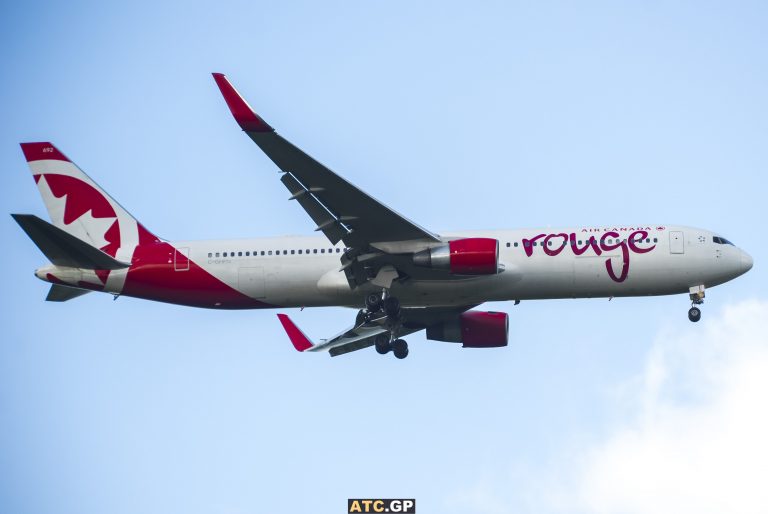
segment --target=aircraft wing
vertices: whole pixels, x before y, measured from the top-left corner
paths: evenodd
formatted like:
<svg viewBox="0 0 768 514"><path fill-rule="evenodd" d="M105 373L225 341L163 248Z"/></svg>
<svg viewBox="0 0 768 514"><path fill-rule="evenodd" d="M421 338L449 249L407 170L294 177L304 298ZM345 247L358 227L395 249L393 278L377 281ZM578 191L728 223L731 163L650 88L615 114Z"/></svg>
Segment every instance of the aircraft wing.
<svg viewBox="0 0 768 514"><path fill-rule="evenodd" d="M386 315L369 321L362 321L332 337L314 344L295 323L286 314L276 314L296 350L302 352L316 352L327 351L333 357L372 346L379 335L390 337L390 329L386 323ZM404 336L421 330L456 316L474 307L475 305L457 307L444 307L402 308L402 324L397 332L398 336Z"/></svg>
<svg viewBox="0 0 768 514"><path fill-rule="evenodd" d="M213 76L234 118L246 133L284 173L281 180L291 194L290 199L297 201L309 215L316 225L316 230L323 232L333 244L342 241L349 248L366 248L369 244L410 241L440 242L437 235L419 226L362 191L311 157L282 137L253 110L223 74L214 72Z"/></svg>

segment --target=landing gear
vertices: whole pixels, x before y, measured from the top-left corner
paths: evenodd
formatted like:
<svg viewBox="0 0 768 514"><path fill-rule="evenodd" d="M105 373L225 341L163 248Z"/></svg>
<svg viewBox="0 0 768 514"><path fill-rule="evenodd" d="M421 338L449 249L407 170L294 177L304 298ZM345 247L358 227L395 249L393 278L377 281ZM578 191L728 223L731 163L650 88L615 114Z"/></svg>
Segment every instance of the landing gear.
<svg viewBox="0 0 768 514"><path fill-rule="evenodd" d="M688 312L688 317L691 322L698 322L701 318L701 310L696 306L704 303L705 293L705 286L703 285L691 287L689 290L689 295L692 305Z"/></svg>
<svg viewBox="0 0 768 514"><path fill-rule="evenodd" d="M366 296L365 300L365 304L366 310L370 313L374 313L378 311L381 307L382 301L381 296L377 293L371 293Z"/></svg>
<svg viewBox="0 0 768 514"><path fill-rule="evenodd" d="M384 289L381 293L370 293L365 298L365 308L358 313L358 324L375 323L385 327L387 332L377 335L374 341L376 352L383 355L392 351L396 358L403 359L409 354L408 347L406 340L397 338L401 322L401 309L399 300L395 297L388 294L388 290Z"/></svg>
<svg viewBox="0 0 768 514"><path fill-rule="evenodd" d="M384 311L390 319L398 319L400 312L400 304L399 300L395 297L391 296L387 296L383 301L383 307Z"/></svg>
<svg viewBox="0 0 768 514"><path fill-rule="evenodd" d="M403 359L407 357L409 352L407 342L402 339L397 339L391 343L392 349L395 357L399 359Z"/></svg>
<svg viewBox="0 0 768 514"><path fill-rule="evenodd" d="M403 359L408 356L409 351L407 342L402 339L396 339L390 343L390 337L387 332L376 337L374 345L377 353L383 355L387 354L391 350L396 358Z"/></svg>
<svg viewBox="0 0 768 514"><path fill-rule="evenodd" d="M401 309L399 300L395 297L388 294L388 290L384 289L381 293L371 293L366 296L364 302L366 307L359 312L363 313L368 321L374 318L375 314L381 311L386 315L387 319L390 323L397 322L400 318L400 313Z"/></svg>
<svg viewBox="0 0 768 514"><path fill-rule="evenodd" d="M698 307L692 306L688 312L688 317L691 322L698 322L701 318L701 311Z"/></svg>
<svg viewBox="0 0 768 514"><path fill-rule="evenodd" d="M375 348L378 353L382 355L386 354L390 351L391 347L390 342L390 338L389 334L385 333L377 336L375 340Z"/></svg>

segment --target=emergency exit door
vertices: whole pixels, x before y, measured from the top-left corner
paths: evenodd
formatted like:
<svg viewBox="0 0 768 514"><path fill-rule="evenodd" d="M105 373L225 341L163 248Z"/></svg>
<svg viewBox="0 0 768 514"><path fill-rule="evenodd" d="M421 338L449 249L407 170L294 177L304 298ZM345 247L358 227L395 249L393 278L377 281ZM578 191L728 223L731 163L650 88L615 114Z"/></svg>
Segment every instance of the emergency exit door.
<svg viewBox="0 0 768 514"><path fill-rule="evenodd" d="M190 266L189 261L189 247L183 247L175 249L174 262L174 267L175 271L188 271Z"/></svg>

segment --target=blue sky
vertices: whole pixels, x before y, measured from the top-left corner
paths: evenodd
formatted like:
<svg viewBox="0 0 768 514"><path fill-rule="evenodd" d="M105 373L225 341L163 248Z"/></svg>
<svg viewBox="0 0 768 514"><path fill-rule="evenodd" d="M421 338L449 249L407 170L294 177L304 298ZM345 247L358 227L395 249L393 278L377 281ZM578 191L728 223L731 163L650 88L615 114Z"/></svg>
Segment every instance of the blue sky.
<svg viewBox="0 0 768 514"><path fill-rule="evenodd" d="M26 2L0 6L0 163L4 171L0 199L4 211L46 215L17 143L51 140L155 233L172 240L312 233L312 223L288 197L271 162L235 126L209 72L224 72L272 126L291 141L384 202L431 230L627 223L687 224L717 230L753 255L756 267L746 276L708 292L702 323L688 323L686 297L508 303L489 305L512 316L509 348L476 352L411 336L411 355L403 362L364 351L338 359L294 353L272 311L214 312L94 294L60 305L43 302L48 287L31 274L45 259L8 216L0 220L0 272L5 289L0 310L0 511L17 513L162 512L344 512L348 497L416 497L420 512L679 512L693 491L722 489L729 511L748 512L763 500L753 479L766 469L748 465L767 453L766 442L745 427L768 425L752 393L768 382L732 385L756 363L768 364L768 342L755 320L766 311L764 218L768 124L767 8L763 2L534 2L323 2L124 2ZM349 323L353 312L338 308L290 312L312 336L328 336ZM701 480L685 486L626 490L609 481L629 468L638 471L625 482L643 484L664 469L683 470L673 480ZM699 419L729 421L732 431L700 433L681 446L680 431L700 427ZM707 450L732 440L748 443L741 462ZM705 478L689 472L690 467L716 470Z"/></svg>

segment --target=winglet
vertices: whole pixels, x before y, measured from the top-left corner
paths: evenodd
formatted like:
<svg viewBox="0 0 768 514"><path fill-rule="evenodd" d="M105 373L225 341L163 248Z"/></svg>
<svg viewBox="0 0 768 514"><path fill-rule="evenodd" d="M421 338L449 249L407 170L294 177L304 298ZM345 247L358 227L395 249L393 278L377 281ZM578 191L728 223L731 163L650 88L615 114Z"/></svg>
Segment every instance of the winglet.
<svg viewBox="0 0 768 514"><path fill-rule="evenodd" d="M271 132L275 130L261 118L254 111L228 80L224 74L220 73L212 73L214 78L234 118L244 131L249 132Z"/></svg>
<svg viewBox="0 0 768 514"><path fill-rule="evenodd" d="M277 314L278 317L283 327L296 350L302 352L312 347L313 343L309 339L293 322L286 314Z"/></svg>

